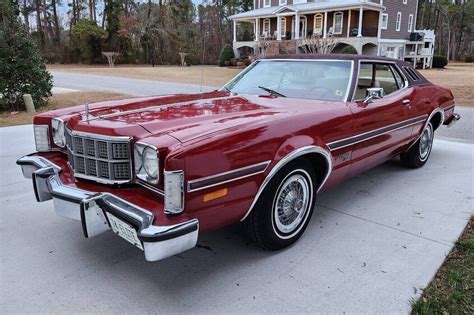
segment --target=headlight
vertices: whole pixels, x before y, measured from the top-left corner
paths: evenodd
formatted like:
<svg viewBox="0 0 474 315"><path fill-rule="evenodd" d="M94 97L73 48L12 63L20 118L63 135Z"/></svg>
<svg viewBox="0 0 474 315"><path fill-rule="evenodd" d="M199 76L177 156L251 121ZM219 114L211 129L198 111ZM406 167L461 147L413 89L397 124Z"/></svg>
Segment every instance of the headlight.
<svg viewBox="0 0 474 315"><path fill-rule="evenodd" d="M54 144L62 148L65 146L65 137L64 122L60 119L55 119L57 118L53 119L51 123L52 125L52 132L53 140Z"/></svg>
<svg viewBox="0 0 474 315"><path fill-rule="evenodd" d="M49 126L47 125L34 125L34 135L35 139L36 149L39 152L43 152L50 151L51 149L49 137Z"/></svg>
<svg viewBox="0 0 474 315"><path fill-rule="evenodd" d="M137 178L143 181L153 184L157 184L159 181L159 161L157 151L155 147L142 143L137 142L135 146L134 154L135 162L135 170Z"/></svg>
<svg viewBox="0 0 474 315"><path fill-rule="evenodd" d="M170 214L174 214L181 213L184 209L184 175L183 171L164 171L164 207L165 213Z"/></svg>

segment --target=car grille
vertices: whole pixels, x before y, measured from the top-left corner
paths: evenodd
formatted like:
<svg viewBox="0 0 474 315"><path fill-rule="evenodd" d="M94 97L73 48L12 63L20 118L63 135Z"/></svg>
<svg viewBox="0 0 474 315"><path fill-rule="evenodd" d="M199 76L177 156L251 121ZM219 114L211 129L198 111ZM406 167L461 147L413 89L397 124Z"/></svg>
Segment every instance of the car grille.
<svg viewBox="0 0 474 315"><path fill-rule="evenodd" d="M66 127L66 144L68 152L68 160L75 177L88 179L103 183L114 184L126 183L131 181L131 168L130 139L126 137L112 137L72 131Z"/></svg>

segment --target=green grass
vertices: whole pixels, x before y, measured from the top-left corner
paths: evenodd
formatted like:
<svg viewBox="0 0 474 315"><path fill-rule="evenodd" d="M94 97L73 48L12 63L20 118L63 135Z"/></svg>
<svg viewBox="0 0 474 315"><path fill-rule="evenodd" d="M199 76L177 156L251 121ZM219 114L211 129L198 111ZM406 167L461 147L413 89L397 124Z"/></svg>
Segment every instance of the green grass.
<svg viewBox="0 0 474 315"><path fill-rule="evenodd" d="M432 281L424 291L419 300L412 302L412 314L474 314L474 216L471 219L462 235L459 239Z"/></svg>

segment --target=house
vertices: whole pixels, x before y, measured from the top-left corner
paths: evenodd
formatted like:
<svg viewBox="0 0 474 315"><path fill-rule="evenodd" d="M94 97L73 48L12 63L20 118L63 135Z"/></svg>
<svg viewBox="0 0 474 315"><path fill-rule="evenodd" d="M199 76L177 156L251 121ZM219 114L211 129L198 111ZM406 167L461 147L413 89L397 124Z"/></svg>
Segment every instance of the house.
<svg viewBox="0 0 474 315"><path fill-rule="evenodd" d="M318 37L323 38L332 37L337 43L332 52L336 53L341 51L345 46L353 46L359 54L385 56L398 59L405 59L417 66L431 68L435 36L432 30L415 30L418 0L253 0L255 9L230 16L233 21L233 46L236 56L244 56L252 54L259 50L259 42L265 40L275 48L274 53L297 53L302 51L301 47L304 43L304 39Z"/></svg>

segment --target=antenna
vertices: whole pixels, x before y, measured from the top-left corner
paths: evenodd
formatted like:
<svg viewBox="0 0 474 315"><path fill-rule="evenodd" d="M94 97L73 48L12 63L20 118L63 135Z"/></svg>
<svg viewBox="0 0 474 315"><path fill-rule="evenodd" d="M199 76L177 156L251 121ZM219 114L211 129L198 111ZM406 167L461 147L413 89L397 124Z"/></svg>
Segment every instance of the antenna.
<svg viewBox="0 0 474 315"><path fill-rule="evenodd" d="M206 37L209 33L210 32L206 31L203 37L203 46L202 53L201 68L201 72L200 89L200 93L204 92L203 91L203 85L204 65L204 61L206 46Z"/></svg>

